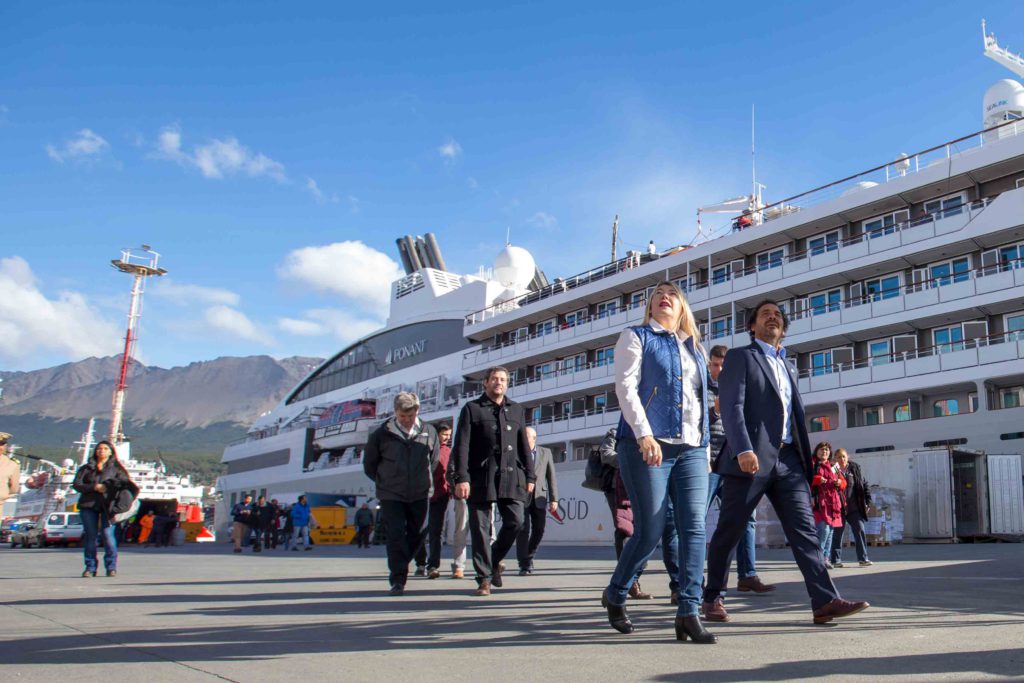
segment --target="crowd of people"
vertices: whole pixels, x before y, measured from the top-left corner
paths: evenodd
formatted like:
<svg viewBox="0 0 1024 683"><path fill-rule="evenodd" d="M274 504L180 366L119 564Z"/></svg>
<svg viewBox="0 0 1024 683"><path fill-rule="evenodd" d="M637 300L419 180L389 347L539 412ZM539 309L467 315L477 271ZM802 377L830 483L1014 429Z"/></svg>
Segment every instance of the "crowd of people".
<svg viewBox="0 0 1024 683"><path fill-rule="evenodd" d="M677 640L706 644L718 642L704 624L731 620L725 605L730 566L738 558L737 590L764 594L776 589L758 577L755 552L756 507L765 496L777 515L810 596L813 623L822 624L860 612L870 605L841 597L827 572L841 565L842 527L852 527L860 565L868 565L864 529L870 495L862 473L843 450L824 442L811 450L798 383L781 344L790 321L775 301L762 301L747 317L751 344L730 350L717 346L706 352L683 292L675 285L664 281L652 291L642 324L622 331L615 349L616 393L621 411L619 426L608 433L601 449L606 496L614 522L617 563L601 598L611 627L624 634L636 630L626 608L627 598L645 599L638 580L660 542L669 575ZM376 483L386 530L390 595L404 595L411 563L432 579L439 576L440 527L450 501L465 502L469 510L456 525L456 533L468 525L478 597L503 586L504 558L516 544L521 575L531 575L547 512L557 510L557 486L549 452L538 445L521 406L507 397L509 372L498 366L487 371L483 394L462 407L449 453L447 424L438 429L420 419L417 395L405 392L395 398L394 415L372 434L365 452L364 471ZM718 524L708 540L704 521L714 499L720 502ZM464 540L453 550L465 552Z"/></svg>
<svg viewBox="0 0 1024 683"><path fill-rule="evenodd" d="M310 541L310 528L316 528L317 524L305 495L299 496L295 503L288 506L283 505L276 499L267 500L266 496L260 495L254 503L252 494L246 494L231 509L233 549L235 553L243 553L243 546L251 546L253 552L260 552L265 548L272 550L280 547L286 550L298 551L302 550L311 551L313 547Z"/></svg>

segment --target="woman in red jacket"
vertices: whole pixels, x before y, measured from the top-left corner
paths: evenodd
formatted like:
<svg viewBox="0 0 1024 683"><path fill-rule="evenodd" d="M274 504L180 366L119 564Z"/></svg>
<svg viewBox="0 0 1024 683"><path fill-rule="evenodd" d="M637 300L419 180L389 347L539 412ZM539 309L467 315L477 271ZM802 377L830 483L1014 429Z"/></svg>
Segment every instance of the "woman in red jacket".
<svg viewBox="0 0 1024 683"><path fill-rule="evenodd" d="M820 544L825 557L825 566L831 570L832 566L828 560L834 528L843 525L842 511L844 500L843 492L848 485L838 466L831 462L832 446L827 442L821 442L815 448L816 469L811 484L814 501L814 516Z"/></svg>

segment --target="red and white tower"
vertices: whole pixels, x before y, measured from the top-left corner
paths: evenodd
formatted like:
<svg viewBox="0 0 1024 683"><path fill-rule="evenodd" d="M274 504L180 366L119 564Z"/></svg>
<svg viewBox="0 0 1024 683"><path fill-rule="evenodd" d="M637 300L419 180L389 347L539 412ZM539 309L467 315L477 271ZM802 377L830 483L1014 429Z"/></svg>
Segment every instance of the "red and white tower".
<svg viewBox="0 0 1024 683"><path fill-rule="evenodd" d="M147 245L142 245L140 252L133 253L131 249L122 250L121 258L111 261L113 267L122 272L132 274L134 278L123 355L117 384L113 395L111 424L109 438L117 447L124 441L123 426L123 410L129 365L132 358L137 340L137 326L142 309L141 304L146 279L150 276L163 276L167 270L158 267L159 254L155 252Z"/></svg>

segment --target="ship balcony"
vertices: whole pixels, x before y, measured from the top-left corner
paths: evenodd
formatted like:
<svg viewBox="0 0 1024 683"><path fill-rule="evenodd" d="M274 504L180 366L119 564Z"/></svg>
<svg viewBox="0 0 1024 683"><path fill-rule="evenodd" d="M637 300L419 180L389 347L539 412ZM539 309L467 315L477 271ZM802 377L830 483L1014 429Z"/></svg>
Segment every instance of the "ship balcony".
<svg viewBox="0 0 1024 683"><path fill-rule="evenodd" d="M856 359L850 362L815 368L801 372L797 383L806 406L849 399L862 403L865 399L865 388L869 387L870 394L879 394L922 391L932 387L947 386L959 383L975 383L998 378L1021 375L1024 369L1024 334L1013 332L944 344L876 357Z"/></svg>
<svg viewBox="0 0 1024 683"><path fill-rule="evenodd" d="M509 397L518 402L534 402L572 393L577 393L614 383L615 372L613 362L595 362L576 368L567 368L517 383L508 390Z"/></svg>
<svg viewBox="0 0 1024 683"><path fill-rule="evenodd" d="M621 413L618 408L588 411L545 419L530 424L537 431L538 442L547 443L555 439L566 441L574 441L600 439L611 427L617 427Z"/></svg>
<svg viewBox="0 0 1024 683"><path fill-rule="evenodd" d="M463 371L468 374L479 372L496 365L514 364L525 359L553 359L566 355L569 351L589 344L595 346L594 342L607 338L611 345L625 326L641 324L646 306L638 305L607 315L590 317L573 325L564 324L561 328L539 333L500 345L468 352L463 356Z"/></svg>

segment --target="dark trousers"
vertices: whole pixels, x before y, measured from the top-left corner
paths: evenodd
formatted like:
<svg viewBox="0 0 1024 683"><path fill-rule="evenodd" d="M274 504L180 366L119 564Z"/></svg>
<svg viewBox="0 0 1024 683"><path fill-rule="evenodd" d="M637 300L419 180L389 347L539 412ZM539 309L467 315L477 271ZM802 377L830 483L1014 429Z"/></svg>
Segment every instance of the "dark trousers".
<svg viewBox="0 0 1024 683"><path fill-rule="evenodd" d="M844 526L836 529L833 534L830 553L832 563L841 562L842 558L842 543L846 524L850 527L854 540L858 560L862 562L868 560L865 530L865 521L858 510L854 510L844 516Z"/></svg>
<svg viewBox="0 0 1024 683"><path fill-rule="evenodd" d="M708 555L707 585L704 594L704 602L711 602L724 594L734 550L746 530L747 523L761 498L767 495L778 517L797 564L803 576L813 609L818 609L839 596L825 566L825 559L818 539L812 511L810 487L796 450L788 445L782 449L775 467L763 476L753 477L723 476L719 523L711 540Z"/></svg>
<svg viewBox="0 0 1024 683"><path fill-rule="evenodd" d="M449 500L448 496L429 502L428 539L429 554L426 566L431 569L439 569L441 560L442 536L446 513L448 508Z"/></svg>
<svg viewBox="0 0 1024 683"><path fill-rule="evenodd" d="M420 550L425 538L428 507L428 499L408 503L386 500L380 502L382 515L387 537L387 556L390 584L404 586L407 581L409 563Z"/></svg>
<svg viewBox="0 0 1024 683"><path fill-rule="evenodd" d="M357 526L356 542L358 547L364 547L369 548L372 528L370 525Z"/></svg>
<svg viewBox="0 0 1024 683"><path fill-rule="evenodd" d="M615 519L617 511L616 496L614 490L604 492L605 497L611 513L614 530L614 542L616 553L616 558L620 558L625 541L629 537L624 530L615 527Z"/></svg>
<svg viewBox="0 0 1024 683"><path fill-rule="evenodd" d="M493 575L493 567L503 560L515 542L519 531L523 523L524 502L513 499L503 498L496 502L503 523L492 546L490 542L491 518L491 503L469 503L469 529L471 538L473 563L478 583L484 580L490 581Z"/></svg>
<svg viewBox="0 0 1024 683"><path fill-rule="evenodd" d="M538 507L532 499L525 507L523 524L517 536L517 558L520 569L532 569L537 551L543 537L546 525L547 513L547 506Z"/></svg>

